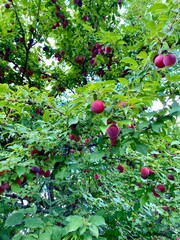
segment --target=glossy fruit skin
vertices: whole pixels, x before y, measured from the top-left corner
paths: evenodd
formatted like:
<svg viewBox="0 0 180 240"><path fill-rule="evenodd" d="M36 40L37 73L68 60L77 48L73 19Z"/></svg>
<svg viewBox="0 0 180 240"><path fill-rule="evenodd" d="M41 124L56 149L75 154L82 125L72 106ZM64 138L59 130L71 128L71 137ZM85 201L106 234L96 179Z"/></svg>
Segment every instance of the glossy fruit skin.
<svg viewBox="0 0 180 240"><path fill-rule="evenodd" d="M165 66L165 64L163 62L164 56L160 55L159 55L155 58L154 62L155 66L157 66L159 68L164 68Z"/></svg>
<svg viewBox="0 0 180 240"><path fill-rule="evenodd" d="M162 184L158 184L156 188L161 192L164 193L166 190L165 186Z"/></svg>
<svg viewBox="0 0 180 240"><path fill-rule="evenodd" d="M174 180L174 176L172 174L168 174L168 179L172 181Z"/></svg>
<svg viewBox="0 0 180 240"><path fill-rule="evenodd" d="M93 102L91 106L91 109L93 112L98 114L103 112L105 107L103 102L101 100L97 100Z"/></svg>
<svg viewBox="0 0 180 240"><path fill-rule="evenodd" d="M165 56L164 56L163 60L163 64L166 66L173 66L176 62L176 56L170 53L168 54Z"/></svg>
<svg viewBox="0 0 180 240"><path fill-rule="evenodd" d="M5 6L6 9L9 9L10 8L10 4L6 3Z"/></svg>
<svg viewBox="0 0 180 240"><path fill-rule="evenodd" d="M110 126L109 127L107 130L107 135L108 133L109 137L112 141L117 139L117 137L119 133L119 128L114 124Z"/></svg>
<svg viewBox="0 0 180 240"><path fill-rule="evenodd" d="M150 172L148 168L145 167L141 169L141 176L143 179L147 179L150 174Z"/></svg>
<svg viewBox="0 0 180 240"><path fill-rule="evenodd" d="M124 172L124 166L120 165L116 168L122 173Z"/></svg>
<svg viewBox="0 0 180 240"><path fill-rule="evenodd" d="M116 146L118 138L119 131L119 127L118 129L117 125L114 124L110 126L109 127L107 130L107 134L108 134L111 141L111 145L114 146Z"/></svg>

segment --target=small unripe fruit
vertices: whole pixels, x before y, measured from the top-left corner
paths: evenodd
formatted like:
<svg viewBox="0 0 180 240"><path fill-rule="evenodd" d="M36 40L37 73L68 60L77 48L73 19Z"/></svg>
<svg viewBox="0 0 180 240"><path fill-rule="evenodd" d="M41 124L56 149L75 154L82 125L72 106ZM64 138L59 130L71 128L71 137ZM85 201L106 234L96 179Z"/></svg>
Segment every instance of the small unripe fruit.
<svg viewBox="0 0 180 240"><path fill-rule="evenodd" d="M24 68L22 67L19 68L19 69L22 74L24 72Z"/></svg>
<svg viewBox="0 0 180 240"><path fill-rule="evenodd" d="M62 26L64 29L68 26L69 22L68 20L65 20L62 25Z"/></svg>
<svg viewBox="0 0 180 240"><path fill-rule="evenodd" d="M147 179L150 173L149 169L145 167L141 169L141 176L143 179Z"/></svg>
<svg viewBox="0 0 180 240"><path fill-rule="evenodd" d="M111 52L112 50L112 48L111 47L107 47L106 46L105 51L107 54Z"/></svg>
<svg viewBox="0 0 180 240"><path fill-rule="evenodd" d="M161 192L164 193L166 190L165 186L162 184L158 184L156 188Z"/></svg>
<svg viewBox="0 0 180 240"><path fill-rule="evenodd" d="M117 168L122 174L124 171L124 167L121 165L120 164Z"/></svg>
<svg viewBox="0 0 180 240"><path fill-rule="evenodd" d="M90 142L90 138L87 138L84 143L87 144Z"/></svg>
<svg viewBox="0 0 180 240"><path fill-rule="evenodd" d="M48 171L44 172L44 177L47 177L45 178L50 177L50 173L51 175L50 170L46 170Z"/></svg>
<svg viewBox="0 0 180 240"><path fill-rule="evenodd" d="M159 55L155 58L154 62L155 66L159 67L157 68L161 68L165 67L165 64L163 62L164 56L160 55Z"/></svg>
<svg viewBox="0 0 180 240"><path fill-rule="evenodd" d="M74 154L75 153L75 149L70 149L70 153Z"/></svg>
<svg viewBox="0 0 180 240"><path fill-rule="evenodd" d="M136 128L134 124L130 124L129 126L128 124L128 128L135 129Z"/></svg>
<svg viewBox="0 0 180 240"><path fill-rule="evenodd" d="M127 99L126 101L122 102L123 101L118 102L118 105L122 105L120 106L125 107L127 105L128 101Z"/></svg>
<svg viewBox="0 0 180 240"><path fill-rule="evenodd" d="M82 65L85 60L85 58L81 55L79 56L77 56L76 59L76 63L79 63L77 64Z"/></svg>
<svg viewBox="0 0 180 240"><path fill-rule="evenodd" d="M41 108L37 108L36 110L36 114L41 114L42 109Z"/></svg>
<svg viewBox="0 0 180 240"><path fill-rule="evenodd" d="M60 11L60 6L58 4L56 7L57 12L58 11Z"/></svg>
<svg viewBox="0 0 180 240"><path fill-rule="evenodd" d="M163 60L163 64L166 66L173 66L176 62L176 56L170 53L168 54L165 56L164 56Z"/></svg>
<svg viewBox="0 0 180 240"><path fill-rule="evenodd" d="M168 174L168 179L173 181L174 180L174 176L172 174Z"/></svg>
<svg viewBox="0 0 180 240"><path fill-rule="evenodd" d="M103 112L105 107L103 102L101 100L97 100L93 102L91 106L91 109L93 112L98 114Z"/></svg>
<svg viewBox="0 0 180 240"><path fill-rule="evenodd" d="M63 57L65 55L65 51L64 50L60 50L62 51L60 52Z"/></svg>
<svg viewBox="0 0 180 240"><path fill-rule="evenodd" d="M82 0L78 0L77 4L80 8L82 5Z"/></svg>
<svg viewBox="0 0 180 240"><path fill-rule="evenodd" d="M99 179L100 177L100 175L99 174L95 174L94 177L95 179Z"/></svg>
<svg viewBox="0 0 180 240"><path fill-rule="evenodd" d="M164 206L162 207L164 211L168 211L169 209L169 207L168 206Z"/></svg>
<svg viewBox="0 0 180 240"><path fill-rule="evenodd" d="M9 9L10 8L10 4L8 3L6 3L5 6L6 9Z"/></svg>
<svg viewBox="0 0 180 240"><path fill-rule="evenodd" d="M89 61L92 66L95 66L96 62L94 58L93 58Z"/></svg>
<svg viewBox="0 0 180 240"><path fill-rule="evenodd" d="M40 172L40 168L36 166L33 166L30 171L33 173L35 173L35 174Z"/></svg>
<svg viewBox="0 0 180 240"><path fill-rule="evenodd" d="M86 16L83 16L83 20L86 22L88 20L88 16L84 15Z"/></svg>
<svg viewBox="0 0 180 240"><path fill-rule="evenodd" d="M73 134L70 134L69 137L70 140L75 140L76 138L77 137Z"/></svg>

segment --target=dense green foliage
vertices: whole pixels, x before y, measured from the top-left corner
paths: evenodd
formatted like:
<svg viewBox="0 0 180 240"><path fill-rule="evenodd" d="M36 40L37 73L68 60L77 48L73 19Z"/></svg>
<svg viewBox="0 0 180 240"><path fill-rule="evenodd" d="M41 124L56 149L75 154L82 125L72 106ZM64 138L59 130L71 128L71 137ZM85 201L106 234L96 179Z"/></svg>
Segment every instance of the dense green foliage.
<svg viewBox="0 0 180 240"><path fill-rule="evenodd" d="M131 239L145 240L160 239L173 240L178 237L180 200L179 179L180 152L179 148L180 136L178 117L180 112L179 99L179 32L180 26L178 1L174 0L159 1L155 0L125 1L79 0L37 0L31 1L13 0L6 3L0 0L0 14L2 20L0 26L0 200L0 240L56 240L81 239L87 240L98 239L102 240ZM157 68L154 63L154 58L158 55L166 56L169 52L175 55L177 60L173 66ZM105 110L98 114L92 111L91 104L98 99L104 102ZM115 125L120 129L114 141L106 130ZM142 173L142 168L150 172L146 178ZM151 107L159 103L163 106L160 110L157 106Z"/></svg>

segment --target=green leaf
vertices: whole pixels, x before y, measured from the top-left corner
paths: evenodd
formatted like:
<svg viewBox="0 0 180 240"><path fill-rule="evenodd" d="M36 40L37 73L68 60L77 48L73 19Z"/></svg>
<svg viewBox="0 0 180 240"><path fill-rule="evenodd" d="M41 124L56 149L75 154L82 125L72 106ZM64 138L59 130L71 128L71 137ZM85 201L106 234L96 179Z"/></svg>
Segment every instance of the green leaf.
<svg viewBox="0 0 180 240"><path fill-rule="evenodd" d="M141 206L139 201L135 203L134 206L134 211L137 212L139 210L140 206Z"/></svg>
<svg viewBox="0 0 180 240"><path fill-rule="evenodd" d="M41 219L34 217L30 218L29 218L25 220L25 227L32 228L43 228L44 227L44 223Z"/></svg>
<svg viewBox="0 0 180 240"><path fill-rule="evenodd" d="M86 233L83 235L84 239L85 240L93 240L93 239L90 233Z"/></svg>
<svg viewBox="0 0 180 240"><path fill-rule="evenodd" d="M104 218L102 216L94 215L95 216L91 216L89 219L89 220L92 224L97 226L104 225L106 224Z"/></svg>
<svg viewBox="0 0 180 240"><path fill-rule="evenodd" d="M154 5L150 7L148 11L151 12L162 12L164 10L165 12L168 8L167 5L160 3L156 3L158 4L154 4Z"/></svg>
<svg viewBox="0 0 180 240"><path fill-rule="evenodd" d="M11 186L11 190L16 193L19 193L21 190L20 186L18 184L14 183L12 183Z"/></svg>
<svg viewBox="0 0 180 240"><path fill-rule="evenodd" d="M77 124L78 122L78 117L76 118L69 118L68 120L68 124L69 126L73 124Z"/></svg>
<svg viewBox="0 0 180 240"><path fill-rule="evenodd" d="M180 145L180 141L176 140L175 140L171 142L171 146L176 145Z"/></svg>
<svg viewBox="0 0 180 240"><path fill-rule="evenodd" d="M66 220L69 222L67 226L68 232L72 232L77 230L79 228L83 226L83 218L80 216L69 216Z"/></svg>
<svg viewBox="0 0 180 240"><path fill-rule="evenodd" d="M64 229L61 228L57 226L53 226L52 229L52 240L60 240L61 238L59 237L61 237L63 233L65 233Z"/></svg>
<svg viewBox="0 0 180 240"><path fill-rule="evenodd" d="M148 152L148 146L144 144L140 143L136 143L136 148L135 146L136 151L140 152L141 153L146 156Z"/></svg>
<svg viewBox="0 0 180 240"><path fill-rule="evenodd" d="M19 177L23 175L25 173L26 169L25 167L21 166L17 166L16 168L16 172Z"/></svg>
<svg viewBox="0 0 180 240"><path fill-rule="evenodd" d="M134 129L130 128L126 128L122 129L122 135L126 135L126 134L134 132Z"/></svg>
<svg viewBox="0 0 180 240"><path fill-rule="evenodd" d="M171 107L170 114L177 112L179 112L180 110L180 105L175 101L174 101Z"/></svg>
<svg viewBox="0 0 180 240"><path fill-rule="evenodd" d="M40 234L38 240L51 240L51 233L47 232Z"/></svg>
<svg viewBox="0 0 180 240"><path fill-rule="evenodd" d="M152 126L152 130L155 132L159 133L161 128L165 125L162 123L155 122L157 123L153 123Z"/></svg>
<svg viewBox="0 0 180 240"><path fill-rule="evenodd" d="M125 78L118 78L118 81L124 85L128 85L128 80Z"/></svg>
<svg viewBox="0 0 180 240"><path fill-rule="evenodd" d="M129 68L134 70L138 68L138 63L133 59L129 57L126 57L124 58L120 61L131 64L133 66L129 67Z"/></svg>
<svg viewBox="0 0 180 240"><path fill-rule="evenodd" d="M24 215L21 213L13 213L9 216L8 217L5 222L5 226L9 226L7 227L12 226L13 226L21 224L24 218Z"/></svg>
<svg viewBox="0 0 180 240"><path fill-rule="evenodd" d="M149 196L147 195L145 195L141 197L140 202L141 206L145 205L145 203L149 200Z"/></svg>
<svg viewBox="0 0 180 240"><path fill-rule="evenodd" d="M102 122L106 125L107 125L107 121L108 117L102 117L100 118Z"/></svg>
<svg viewBox="0 0 180 240"><path fill-rule="evenodd" d="M6 93L10 91L8 84L0 84L0 95L2 93Z"/></svg>
<svg viewBox="0 0 180 240"><path fill-rule="evenodd" d="M98 226L92 225L89 227L89 229L91 233L91 234L97 238L98 238L99 234L99 231L97 227Z"/></svg>
<svg viewBox="0 0 180 240"><path fill-rule="evenodd" d="M45 110L45 111L42 118L45 122L48 122L49 121L50 113L48 110Z"/></svg>
<svg viewBox="0 0 180 240"><path fill-rule="evenodd" d="M107 131L108 126L100 125L100 127L99 127L103 134L105 135L106 133L106 129Z"/></svg>
<svg viewBox="0 0 180 240"><path fill-rule="evenodd" d="M83 226L81 227L80 227L79 232L80 236L81 234L82 236L87 229L87 226Z"/></svg>
<svg viewBox="0 0 180 240"><path fill-rule="evenodd" d="M17 234L11 239L14 240L22 240L23 236L22 234Z"/></svg>
<svg viewBox="0 0 180 240"><path fill-rule="evenodd" d="M146 52L145 51L141 51L136 57L142 59L147 59L148 56Z"/></svg>
<svg viewBox="0 0 180 240"><path fill-rule="evenodd" d="M26 235L25 238L25 240L35 240L36 239L37 240L37 237L32 235Z"/></svg>
<svg viewBox="0 0 180 240"><path fill-rule="evenodd" d="M138 126L138 127L141 131L142 129L147 127L151 124L150 123L149 121L143 121L145 122L141 122Z"/></svg>

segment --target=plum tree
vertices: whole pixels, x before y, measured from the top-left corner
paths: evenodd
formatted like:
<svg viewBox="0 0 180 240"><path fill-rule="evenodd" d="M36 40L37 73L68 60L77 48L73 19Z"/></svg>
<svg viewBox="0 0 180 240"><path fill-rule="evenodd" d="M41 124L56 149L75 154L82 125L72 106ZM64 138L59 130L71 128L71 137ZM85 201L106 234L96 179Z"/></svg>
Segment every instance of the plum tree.
<svg viewBox="0 0 180 240"><path fill-rule="evenodd" d="M175 0L161 1L155 0L129 1L107 0L90 1L70 0L31 1L15 0L0 4L1 19L0 30L0 189L0 240L67 239L143 239L150 240L154 239L173 240L179 236L179 206L178 202L179 180L179 134L178 117L180 113L179 100L179 63L178 59L179 47L179 24L178 20L179 5Z"/></svg>

